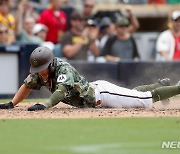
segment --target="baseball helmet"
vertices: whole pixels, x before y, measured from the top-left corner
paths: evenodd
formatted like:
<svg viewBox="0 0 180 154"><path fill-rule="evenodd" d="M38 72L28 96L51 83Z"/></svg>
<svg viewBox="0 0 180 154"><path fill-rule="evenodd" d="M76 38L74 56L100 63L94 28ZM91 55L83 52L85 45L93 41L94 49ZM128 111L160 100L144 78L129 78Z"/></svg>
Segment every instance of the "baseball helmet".
<svg viewBox="0 0 180 154"><path fill-rule="evenodd" d="M41 72L50 66L53 62L54 57L53 53L49 48L45 47L39 47L37 48L31 53L30 58L30 65L31 65L30 69L30 73L36 73Z"/></svg>

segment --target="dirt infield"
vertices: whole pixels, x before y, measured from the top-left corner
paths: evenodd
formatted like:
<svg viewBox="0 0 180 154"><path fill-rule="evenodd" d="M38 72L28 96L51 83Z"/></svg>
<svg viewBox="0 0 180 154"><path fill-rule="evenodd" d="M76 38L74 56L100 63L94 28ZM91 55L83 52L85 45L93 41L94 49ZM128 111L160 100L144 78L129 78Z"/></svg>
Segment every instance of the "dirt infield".
<svg viewBox="0 0 180 154"><path fill-rule="evenodd" d="M26 110L28 109L26 108L38 102L26 103L21 103L13 109L5 110L0 110L0 119L28 119L32 118L35 119L39 119L64 118L99 118L106 117L104 118L111 117L180 117L180 101L179 96L178 98L171 100L170 104L166 105L162 105L162 103L160 102L155 103L151 109L116 109L92 108L80 109L69 106L62 103L60 103L56 106L50 109L42 111L36 111L30 112Z"/></svg>

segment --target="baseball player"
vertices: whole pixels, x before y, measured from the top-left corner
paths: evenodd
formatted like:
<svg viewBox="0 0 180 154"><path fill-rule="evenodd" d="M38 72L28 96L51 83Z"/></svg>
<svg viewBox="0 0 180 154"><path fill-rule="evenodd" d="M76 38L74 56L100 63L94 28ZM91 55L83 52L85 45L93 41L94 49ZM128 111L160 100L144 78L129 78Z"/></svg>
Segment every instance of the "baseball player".
<svg viewBox="0 0 180 154"><path fill-rule="evenodd" d="M77 72L77 70L68 63L61 60L57 58L55 58L51 50L45 47L38 47L31 53L30 60L31 67L29 76L25 79L24 83L19 89L10 103L0 104L0 109L10 109L12 108L26 98L27 98L30 93L33 89L39 90L43 86L49 89L53 94L42 104L36 104L28 108L28 111L43 110L52 107L61 102L68 104L72 106L83 108L84 107L96 107L98 106L116 108L130 108L139 107L144 108L151 107L153 102L162 100L167 99L180 93L180 86L170 86L170 81L167 79L160 80L155 84L140 86L132 90L125 88L120 87L106 81L97 81L90 83L82 76Z"/></svg>

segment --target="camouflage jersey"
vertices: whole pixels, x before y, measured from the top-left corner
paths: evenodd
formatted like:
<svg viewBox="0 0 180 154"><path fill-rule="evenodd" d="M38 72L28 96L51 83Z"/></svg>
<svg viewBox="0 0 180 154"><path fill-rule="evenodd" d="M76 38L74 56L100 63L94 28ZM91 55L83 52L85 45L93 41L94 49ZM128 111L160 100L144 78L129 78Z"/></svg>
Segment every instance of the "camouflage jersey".
<svg viewBox="0 0 180 154"><path fill-rule="evenodd" d="M25 84L27 88L39 90L43 85L53 93L57 90L59 86L63 86L66 88L67 92L64 99L62 100L61 101L67 104L77 107L95 107L95 94L94 89L83 76L80 75L77 70L68 63L63 61L58 58L55 58L55 69L48 78L47 81L44 81L41 76L37 73L33 74L30 74L25 80ZM56 104L52 104L53 107Z"/></svg>

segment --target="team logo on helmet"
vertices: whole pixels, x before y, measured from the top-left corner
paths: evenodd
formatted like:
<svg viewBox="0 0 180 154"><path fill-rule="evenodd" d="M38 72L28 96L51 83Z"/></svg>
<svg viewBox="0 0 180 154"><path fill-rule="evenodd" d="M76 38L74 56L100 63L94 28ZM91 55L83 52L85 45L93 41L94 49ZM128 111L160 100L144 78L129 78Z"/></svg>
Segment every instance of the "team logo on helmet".
<svg viewBox="0 0 180 154"><path fill-rule="evenodd" d="M34 67L38 66L38 61L35 59L32 60L32 64Z"/></svg>

